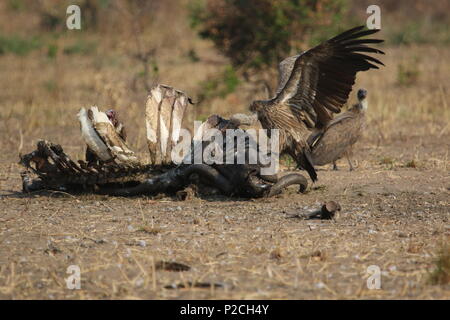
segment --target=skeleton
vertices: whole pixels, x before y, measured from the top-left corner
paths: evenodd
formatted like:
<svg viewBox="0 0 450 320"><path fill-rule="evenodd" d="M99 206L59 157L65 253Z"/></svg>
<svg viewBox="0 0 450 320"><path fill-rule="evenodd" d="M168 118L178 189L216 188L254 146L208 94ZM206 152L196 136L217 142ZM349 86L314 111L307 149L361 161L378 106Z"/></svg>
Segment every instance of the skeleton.
<svg viewBox="0 0 450 320"><path fill-rule="evenodd" d="M22 174L23 192L47 189L69 192L92 192L117 196L132 196L142 194L173 194L191 185L195 185L199 193L214 192L226 195L251 198L271 196L281 193L289 185L299 185L301 193L307 189L307 180L301 174L295 173L282 176L274 175L263 175L261 171L263 167L260 163L252 164L214 164L198 163L190 164L182 163L177 165L171 161L172 148L180 141L181 126L185 110L190 100L184 93L167 86L157 85L152 89L146 105L146 122L148 145L150 153L151 163L147 164L140 162L135 154L125 142L121 134L121 125L112 109L103 114L97 107L92 107L87 111L83 108L78 115L81 125L82 135L94 157L91 159L74 161L66 154L61 146L44 140L38 141L36 150L21 157L20 163L27 169ZM215 128L224 136L227 129L238 129L239 123L213 115L203 124L199 130ZM212 141L201 141L202 148L208 146ZM203 132L197 132L195 136L201 136ZM249 152L248 143L244 151ZM194 141L192 151L196 151ZM36 175L37 179L32 179L32 174ZM227 141L223 139L224 147Z"/></svg>

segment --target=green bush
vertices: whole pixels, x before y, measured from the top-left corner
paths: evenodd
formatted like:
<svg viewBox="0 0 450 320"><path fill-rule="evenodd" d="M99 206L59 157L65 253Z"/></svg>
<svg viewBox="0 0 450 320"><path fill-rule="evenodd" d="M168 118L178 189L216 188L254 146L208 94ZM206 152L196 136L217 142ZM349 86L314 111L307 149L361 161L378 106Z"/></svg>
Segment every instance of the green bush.
<svg viewBox="0 0 450 320"><path fill-rule="evenodd" d="M221 73L201 83L202 91L199 97L200 100L207 100L215 97L219 97L224 98L229 94L235 91L240 82L239 78L234 68L229 64Z"/></svg>
<svg viewBox="0 0 450 320"><path fill-rule="evenodd" d="M416 84L419 79L420 75L420 71L418 68L419 62L420 64L420 59L416 57L416 58L411 61L402 63L399 64L397 68L397 81L398 85L407 87Z"/></svg>
<svg viewBox="0 0 450 320"><path fill-rule="evenodd" d="M395 45L400 45L423 44L429 43L438 44L446 44L450 43L450 31L446 22L431 22L427 23L423 21L414 21L416 22L407 23L400 28L397 26L394 28L387 34L389 42Z"/></svg>
<svg viewBox="0 0 450 320"><path fill-rule="evenodd" d="M85 41L81 39L79 39L79 40L63 49L63 53L67 55L71 55L75 54L86 55L93 53L96 49L96 44L94 43Z"/></svg>
<svg viewBox="0 0 450 320"><path fill-rule="evenodd" d="M22 11L24 9L25 5L22 0L9 0L8 2L8 6L11 10L16 11Z"/></svg>
<svg viewBox="0 0 450 320"><path fill-rule="evenodd" d="M33 50L40 48L41 44L38 38L34 38L26 39L19 36L14 35L8 37L0 36L0 55L3 54L10 53L15 54L20 56L24 56Z"/></svg>
<svg viewBox="0 0 450 320"><path fill-rule="evenodd" d="M190 5L190 11L191 25L198 30L201 37L212 40L217 48L230 59L233 67L256 71L268 66L272 66L291 54L292 49L298 49L300 43L316 38L318 34L312 34L311 31L322 26L335 27L340 20L345 9L343 0L215 0L207 1L197 0Z"/></svg>
<svg viewBox="0 0 450 320"><path fill-rule="evenodd" d="M58 50L58 46L55 44L49 44L47 47L47 54L48 58L52 59L56 57Z"/></svg>
<svg viewBox="0 0 450 320"><path fill-rule="evenodd" d="M435 261L435 267L430 276L429 280L431 284L436 285L448 285L450 282L450 244L448 244L441 249L437 258Z"/></svg>

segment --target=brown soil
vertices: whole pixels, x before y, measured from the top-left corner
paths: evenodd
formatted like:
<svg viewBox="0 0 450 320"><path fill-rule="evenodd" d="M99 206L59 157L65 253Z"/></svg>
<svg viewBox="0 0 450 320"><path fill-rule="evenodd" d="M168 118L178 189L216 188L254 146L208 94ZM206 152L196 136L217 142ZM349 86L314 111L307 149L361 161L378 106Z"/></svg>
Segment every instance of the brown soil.
<svg viewBox="0 0 450 320"><path fill-rule="evenodd" d="M92 195L70 195L59 193L39 193L25 195L20 192L20 168L9 161L2 161L0 181L0 298L76 299L81 298L147 298L151 299L208 298L256 299L367 298L427 298L450 299L449 284L434 285L429 281L439 252L450 239L449 200L450 181L448 171L444 168L421 166L414 168L399 156L393 161L381 160L382 164L360 160L358 170L349 173L344 160L338 172L326 167L319 171L319 182L309 188L307 194L299 194L292 187L279 197L268 199L246 200L217 197L179 201L169 197L152 199L147 197L117 198ZM333 220L306 220L292 216L315 209L328 200L338 201L343 208ZM81 270L81 290L70 290L66 288L67 267L77 264ZM381 272L381 290L368 290L367 285L367 267L377 265ZM191 268L168 265L160 261L181 263ZM368 153L361 148L356 160ZM173 288L184 284L184 288Z"/></svg>

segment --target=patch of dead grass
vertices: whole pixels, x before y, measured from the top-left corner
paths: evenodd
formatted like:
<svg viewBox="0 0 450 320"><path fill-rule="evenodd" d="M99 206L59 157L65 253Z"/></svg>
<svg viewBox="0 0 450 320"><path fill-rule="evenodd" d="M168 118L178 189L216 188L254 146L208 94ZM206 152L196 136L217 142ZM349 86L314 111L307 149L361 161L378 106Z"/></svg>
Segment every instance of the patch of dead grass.
<svg viewBox="0 0 450 320"><path fill-rule="evenodd" d="M447 244L440 250L436 259L434 263L434 269L430 275L429 280L431 284L436 285L445 285L450 284L450 244Z"/></svg>

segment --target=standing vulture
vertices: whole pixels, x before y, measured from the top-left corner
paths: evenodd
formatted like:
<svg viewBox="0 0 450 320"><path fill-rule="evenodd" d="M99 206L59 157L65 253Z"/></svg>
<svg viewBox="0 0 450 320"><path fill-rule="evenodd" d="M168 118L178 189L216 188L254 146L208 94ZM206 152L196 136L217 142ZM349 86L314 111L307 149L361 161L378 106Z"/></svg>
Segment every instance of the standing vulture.
<svg viewBox="0 0 450 320"><path fill-rule="evenodd" d="M336 117L323 129L311 135L308 141L311 151L311 157L314 165L324 165L332 162L334 170L337 170L336 161L343 156L346 156L351 171L354 170L350 159L352 146L357 142L361 135L365 124L365 113L369 104L366 99L367 95L367 91L363 89L359 89L357 95L359 102L346 112Z"/></svg>
<svg viewBox="0 0 450 320"><path fill-rule="evenodd" d="M280 145L280 152L289 154L297 162L298 166L306 170L314 182L318 179L311 157L311 152L307 139L313 129L322 129L333 119L332 113L340 113L342 107L346 102L354 84L357 72L372 69L378 69L377 65L384 65L381 61L364 53L385 54L379 50L366 45L380 43L384 40L372 39L361 39L361 37L373 34L380 30L363 30L365 26L358 26L328 40L313 48L298 55L287 58L279 64L279 84L275 97L269 100L255 101L250 105L250 110L256 114L264 129L279 129Z"/></svg>

